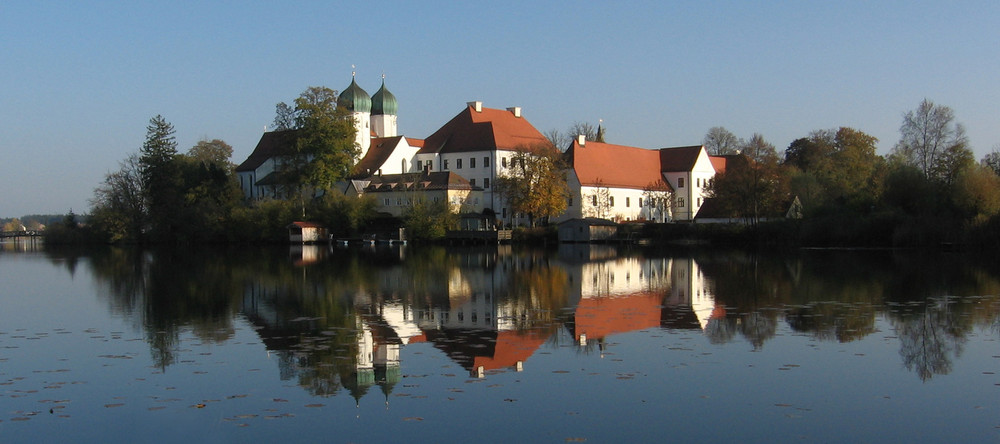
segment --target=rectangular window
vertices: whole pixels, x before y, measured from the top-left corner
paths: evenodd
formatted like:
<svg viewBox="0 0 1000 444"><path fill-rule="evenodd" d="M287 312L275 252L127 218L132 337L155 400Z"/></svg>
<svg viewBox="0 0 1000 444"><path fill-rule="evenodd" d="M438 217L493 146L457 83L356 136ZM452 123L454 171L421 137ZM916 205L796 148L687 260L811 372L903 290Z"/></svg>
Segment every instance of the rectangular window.
<svg viewBox="0 0 1000 444"><path fill-rule="evenodd" d="M475 168L476 166L476 160L473 156L473 158L470 158L470 162L469 164L470 168Z"/></svg>
<svg viewBox="0 0 1000 444"><path fill-rule="evenodd" d="M596 194L592 196L592 205L596 207L598 204L598 197Z"/></svg>
<svg viewBox="0 0 1000 444"><path fill-rule="evenodd" d="M502 163L502 167L505 168L507 167L507 158L501 158Z"/></svg>
<svg viewBox="0 0 1000 444"><path fill-rule="evenodd" d="M456 162L456 169L462 169L462 159L457 159Z"/></svg>
<svg viewBox="0 0 1000 444"><path fill-rule="evenodd" d="M502 208L502 218L506 218L507 216L507 210L506 208Z"/></svg>
<svg viewBox="0 0 1000 444"><path fill-rule="evenodd" d="M389 206L390 204L390 200L389 198L385 198L384 201L384 206Z"/></svg>
<svg viewBox="0 0 1000 444"><path fill-rule="evenodd" d="M630 207L630 198L628 197L626 197L626 199L625 203L626 207Z"/></svg>
<svg viewBox="0 0 1000 444"><path fill-rule="evenodd" d="M568 198L568 202L567 206L569 207L572 207L573 205L573 198L571 197Z"/></svg>
<svg viewBox="0 0 1000 444"><path fill-rule="evenodd" d="M490 188L490 179L488 178L484 178L483 181L483 188L486 189Z"/></svg>
<svg viewBox="0 0 1000 444"><path fill-rule="evenodd" d="M613 207L614 205L614 198L613 196L609 196L609 206Z"/></svg>
<svg viewBox="0 0 1000 444"><path fill-rule="evenodd" d="M476 186L476 182L475 179L470 179L470 185L471 187L475 187Z"/></svg>
<svg viewBox="0 0 1000 444"><path fill-rule="evenodd" d="M701 199L700 197L696 199L696 205L700 206L701 204Z"/></svg>
<svg viewBox="0 0 1000 444"><path fill-rule="evenodd" d="M677 205L679 208L683 208L685 206L685 202L683 197L678 197L677 200Z"/></svg>
<svg viewBox="0 0 1000 444"><path fill-rule="evenodd" d="M640 208L644 205L643 204L642 198L639 198L638 203L638 204Z"/></svg>
<svg viewBox="0 0 1000 444"><path fill-rule="evenodd" d="M678 178L678 188L683 188L684 186L684 178L682 177L680 178Z"/></svg>
<svg viewBox="0 0 1000 444"><path fill-rule="evenodd" d="M488 156L483 158L483 166L488 168L489 166L490 168L490 159Z"/></svg>
<svg viewBox="0 0 1000 444"><path fill-rule="evenodd" d="M448 170L449 168L449 163L447 159L444 159L443 161L443 165L442 169L444 170Z"/></svg>

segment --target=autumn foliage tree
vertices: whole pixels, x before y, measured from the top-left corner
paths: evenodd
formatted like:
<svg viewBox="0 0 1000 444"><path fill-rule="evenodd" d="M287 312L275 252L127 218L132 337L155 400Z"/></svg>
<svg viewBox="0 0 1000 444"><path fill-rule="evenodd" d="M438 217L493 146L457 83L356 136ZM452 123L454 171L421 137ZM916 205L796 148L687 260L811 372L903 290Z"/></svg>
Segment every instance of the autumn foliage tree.
<svg viewBox="0 0 1000 444"><path fill-rule="evenodd" d="M792 168L789 181L792 193L800 197L810 207L841 207L868 208L878 199L885 170L885 162L876 152L877 138L852 128L842 127L835 130L823 130L815 131L805 138L795 139L786 150L783 165Z"/></svg>
<svg viewBox="0 0 1000 444"><path fill-rule="evenodd" d="M707 189L711 198L716 198L732 215L742 218L751 226L756 226L763 217L778 213L788 197L775 148L759 134L755 134L742 146L740 155L735 156L728 162L724 173L716 176Z"/></svg>
<svg viewBox="0 0 1000 444"><path fill-rule="evenodd" d="M531 226L534 226L537 219L542 219L547 222L549 218L560 214L566 209L569 190L566 180L562 158L554 146L546 145L529 146L519 150L512 156L510 166L500 174L496 181L495 188L507 201L512 211L527 215Z"/></svg>

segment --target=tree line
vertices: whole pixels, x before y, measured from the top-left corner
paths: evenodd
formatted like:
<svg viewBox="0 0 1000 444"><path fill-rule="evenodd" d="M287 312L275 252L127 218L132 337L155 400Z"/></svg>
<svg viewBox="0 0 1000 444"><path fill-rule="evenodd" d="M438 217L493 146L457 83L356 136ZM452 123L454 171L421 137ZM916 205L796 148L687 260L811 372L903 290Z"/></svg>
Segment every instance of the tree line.
<svg viewBox="0 0 1000 444"><path fill-rule="evenodd" d="M782 215L793 197L797 197L803 206L804 218L791 233L799 243L822 245L877 245L884 246L929 245L969 242L973 239L995 239L1000 225L1000 154L996 149L977 163L962 125L956 122L952 109L925 99L915 109L905 113L900 129L900 138L887 156L876 155L877 138L856 129L845 127L815 131L791 142L782 155L758 133L743 141L722 127L711 128L705 136L704 145L711 155L727 156L726 172L718 175L709 187L710 196L719 200L730 216L745 220L748 226L755 227L766 219Z"/></svg>
<svg viewBox="0 0 1000 444"><path fill-rule="evenodd" d="M997 149L976 163L963 129L950 108L925 100L904 116L899 140L888 156L876 155L876 137L848 127L814 131L794 141L781 153L759 133L742 140L721 126L710 129L703 142L710 155L727 156L727 167L708 187L709 196L717 200L730 217L744 219L753 230L784 211L793 197L802 203L804 219L792 227L769 228L794 236L793 242L822 245L908 245L952 242L1000 231L1000 153ZM103 242L203 242L280 241L288 237L284 227L296 219L325 223L337 237L357 235L379 218L372 197L348 198L333 190L334 184L348 177L359 156L350 112L337 105L337 92L323 87L309 87L290 106L282 102L276 106L275 131L288 131L290 142L280 157L277 181L281 199L245 203L231 159L233 148L221 140L202 140L184 153L179 153L172 125L159 115L150 119L142 148L122 160L117 171L109 172L95 191L84 227L73 213L48 228L52 241L84 239ZM570 140L556 131L549 131L550 145L527 147L497 179L494 189L508 198L510 210L526 216L531 226L564 212L569 192L563 173L567 167L556 144ZM411 229L411 238L438 239L456 220L449 205L416 202L395 222ZM582 134L589 140L604 139L604 129L578 123L567 131Z"/></svg>

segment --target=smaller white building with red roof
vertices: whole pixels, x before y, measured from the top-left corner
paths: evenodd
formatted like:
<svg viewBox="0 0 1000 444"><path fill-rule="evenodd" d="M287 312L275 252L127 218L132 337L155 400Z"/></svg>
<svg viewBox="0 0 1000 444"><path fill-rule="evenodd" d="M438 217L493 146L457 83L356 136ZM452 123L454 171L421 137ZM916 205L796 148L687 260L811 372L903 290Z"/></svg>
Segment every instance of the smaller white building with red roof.
<svg viewBox="0 0 1000 444"><path fill-rule="evenodd" d="M571 196L565 214L557 220L593 217L606 218L620 222L633 221L646 221L663 222L692 220L707 196L707 187L719 169L724 169L725 159L709 156L703 146L692 146L660 149L656 150L584 140L582 136L572 142L564 154L569 167L567 178Z"/></svg>

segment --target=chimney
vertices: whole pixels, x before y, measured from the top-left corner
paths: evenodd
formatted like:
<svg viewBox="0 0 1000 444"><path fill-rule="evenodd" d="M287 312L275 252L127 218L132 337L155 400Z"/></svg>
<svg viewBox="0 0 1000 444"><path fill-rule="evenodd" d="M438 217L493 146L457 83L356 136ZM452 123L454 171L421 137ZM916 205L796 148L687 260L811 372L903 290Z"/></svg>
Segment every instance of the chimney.
<svg viewBox="0 0 1000 444"><path fill-rule="evenodd" d="M474 108L475 112L482 112L482 102L480 101L475 101L471 102L467 102L468 106Z"/></svg>
<svg viewBox="0 0 1000 444"><path fill-rule="evenodd" d="M507 107L509 108L505 108L515 116L513 117L520 118L521 116L521 107Z"/></svg>
<svg viewBox="0 0 1000 444"><path fill-rule="evenodd" d="M586 144L586 136L581 134L577 136L577 141L580 146L585 146Z"/></svg>

